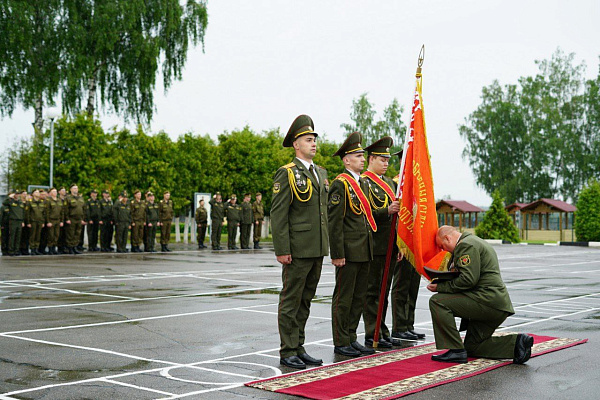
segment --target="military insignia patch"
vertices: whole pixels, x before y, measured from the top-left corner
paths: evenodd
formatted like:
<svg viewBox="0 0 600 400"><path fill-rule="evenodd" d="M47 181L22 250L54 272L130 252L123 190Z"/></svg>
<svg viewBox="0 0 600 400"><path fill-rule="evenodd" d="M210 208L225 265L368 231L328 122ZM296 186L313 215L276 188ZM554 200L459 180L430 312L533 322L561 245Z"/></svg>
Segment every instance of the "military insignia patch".
<svg viewBox="0 0 600 400"><path fill-rule="evenodd" d="M281 189L280 184L279 182L275 182L273 186L273 193L275 194L279 193Z"/></svg>
<svg viewBox="0 0 600 400"><path fill-rule="evenodd" d="M332 205L336 205L340 203L341 197L338 193L332 195L331 200Z"/></svg>
<svg viewBox="0 0 600 400"><path fill-rule="evenodd" d="M470 264L471 260L469 255L464 255L460 257L459 258L459 262L460 266L466 266Z"/></svg>

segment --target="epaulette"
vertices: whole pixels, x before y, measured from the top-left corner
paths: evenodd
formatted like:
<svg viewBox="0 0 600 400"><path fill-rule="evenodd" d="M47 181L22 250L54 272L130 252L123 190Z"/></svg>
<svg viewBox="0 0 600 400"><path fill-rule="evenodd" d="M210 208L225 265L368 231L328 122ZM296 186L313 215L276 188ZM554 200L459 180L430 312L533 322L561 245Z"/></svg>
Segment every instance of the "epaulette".
<svg viewBox="0 0 600 400"><path fill-rule="evenodd" d="M282 168L289 169L295 166L295 163L291 162L287 164L282 166L283 167L279 167Z"/></svg>

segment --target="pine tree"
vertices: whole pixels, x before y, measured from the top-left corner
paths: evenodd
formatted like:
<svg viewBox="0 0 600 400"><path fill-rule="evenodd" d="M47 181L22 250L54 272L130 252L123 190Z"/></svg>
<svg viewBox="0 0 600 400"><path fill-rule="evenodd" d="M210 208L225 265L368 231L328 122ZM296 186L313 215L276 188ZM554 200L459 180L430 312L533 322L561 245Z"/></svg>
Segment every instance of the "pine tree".
<svg viewBox="0 0 600 400"><path fill-rule="evenodd" d="M495 190L492 194L493 200L489 210L487 211L481 224L478 225L475 229L475 234L480 237L486 239L501 239L515 243L519 242L519 234L517 229L508 213L504 207L504 200L501 196L499 191Z"/></svg>
<svg viewBox="0 0 600 400"><path fill-rule="evenodd" d="M578 199L575 226L576 235L578 241L600 241L600 182L596 181L591 181L580 193Z"/></svg>

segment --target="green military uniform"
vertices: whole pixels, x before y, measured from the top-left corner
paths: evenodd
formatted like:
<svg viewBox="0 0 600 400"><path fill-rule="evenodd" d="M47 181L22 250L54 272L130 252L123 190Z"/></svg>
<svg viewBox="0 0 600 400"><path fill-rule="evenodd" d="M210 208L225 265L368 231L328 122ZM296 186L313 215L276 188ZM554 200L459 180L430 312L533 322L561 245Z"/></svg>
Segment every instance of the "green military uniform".
<svg viewBox="0 0 600 400"><path fill-rule="evenodd" d="M130 206L127 202L118 201L114 204L113 209L113 220L115 224L116 229L115 240L117 248L117 252L122 253L126 253L127 238L128 234L132 221Z"/></svg>
<svg viewBox="0 0 600 400"><path fill-rule="evenodd" d="M229 201L225 206L225 210L227 219L228 237L228 249L237 249L236 244L235 246L238 229L240 224L242 216L242 207L238 204L231 204ZM232 195L232 198L235 198L235 195Z"/></svg>
<svg viewBox="0 0 600 400"><path fill-rule="evenodd" d="M32 200L29 205L28 214L28 222L31 226L30 231L30 239L29 243L32 254L43 254L38 251L39 244L40 246L41 231L46 219L44 203L41 199L36 200Z"/></svg>
<svg viewBox="0 0 600 400"><path fill-rule="evenodd" d="M453 262L460 272L459 276L452 280L437 283L437 293L430 298L429 304L432 317L436 345L437 349L466 349L468 356L500 359L513 358L517 334L492 337L496 328L502 324L507 317L515 313L506 287L501 277L497 256L491 245L474 235L463 233L460 237L453 252ZM468 322L464 345L456 328L455 317L459 317Z"/></svg>
<svg viewBox="0 0 600 400"><path fill-rule="evenodd" d="M202 205L199 205L196 211L195 215L195 219L197 227L197 240L199 249L205 248L204 244L204 240L206 235L207 224L208 216L206 208Z"/></svg>
<svg viewBox="0 0 600 400"><path fill-rule="evenodd" d="M345 266L335 268L336 283L332 299L332 326L334 347L346 347L355 344L357 340L356 332L363 310L368 283L369 263L372 259L373 250L372 235L364 212L358 199L361 193L357 193L347 181L337 177L332 183L329 194L328 208L329 218L329 240L332 260L339 259L345 259ZM348 154L364 152L360 146L361 138L360 133L356 132L350 135L335 154L343 158ZM368 184L364 179L359 182L360 190L364 193L368 192ZM345 170L346 174L350 175L350 179L356 179L349 170Z"/></svg>
<svg viewBox="0 0 600 400"><path fill-rule="evenodd" d="M84 221L85 215L84 206L85 208L85 201L82 196L70 194L67 195L65 200L67 204L66 215L66 219L67 223L66 240L67 247L70 248L70 251L76 254L80 252L76 248L80 242L80 237L83 226L82 221Z"/></svg>
<svg viewBox="0 0 600 400"><path fill-rule="evenodd" d="M316 167L314 176L300 159L294 158L293 162L279 168L274 177L271 216L274 248L276 256L291 255L291 264L282 264L282 279L283 287L279 295L278 324L281 343L280 348L280 355L282 359L307 353L304 348L306 323L309 316L311 302L315 294L321 274L323 259L328 253L328 238L326 198L328 189L327 172L320 167ZM291 147L294 140L305 135L318 135L313 131L314 125L310 116L300 115L292 124L283 143L283 147Z"/></svg>
<svg viewBox="0 0 600 400"><path fill-rule="evenodd" d="M9 229L9 241L8 245L9 249L9 256L20 255L20 250L21 234L25 219L25 205L15 194L15 198L9 199L8 203L9 209L8 213Z"/></svg>
<svg viewBox="0 0 600 400"><path fill-rule="evenodd" d="M153 201L146 201L146 219L144 251L149 252L155 252L156 231L160 219L159 216L159 204Z"/></svg>
<svg viewBox="0 0 600 400"><path fill-rule="evenodd" d="M9 214L10 208L9 202L10 198L8 196L3 202L0 211L1 226L2 236L1 241L2 255L9 255Z"/></svg>
<svg viewBox="0 0 600 400"><path fill-rule="evenodd" d="M90 197L86 203L86 216L85 220L88 222L87 228L88 238L88 251L98 251L98 234L100 225L99 223L101 219L101 206L99 198L94 199ZM97 193L95 190L93 192Z"/></svg>
<svg viewBox="0 0 600 400"><path fill-rule="evenodd" d="M211 206L211 245L213 250L220 250L221 232L223 223L223 219L225 215L224 205L222 201L218 202L213 198L208 202Z"/></svg>
<svg viewBox="0 0 600 400"><path fill-rule="evenodd" d="M66 196L63 197L59 196L59 199L62 200L65 219L65 223L63 225L60 229L58 243L58 254L62 254L66 252L67 242L67 233L66 235L67 230L67 226L66 222L68 205L67 203Z"/></svg>
<svg viewBox="0 0 600 400"><path fill-rule="evenodd" d="M243 201L241 205L241 226L240 224L241 235L240 240L242 249L250 249L249 242L250 244L250 238L253 220L253 213L252 204L249 202ZM249 196L249 194L246 195Z"/></svg>
<svg viewBox="0 0 600 400"><path fill-rule="evenodd" d="M171 251L168 246L170 239L171 231L171 227L174 214L173 207L173 202L171 199L167 200L162 199L159 203L159 217L161 225L161 245L162 251Z"/></svg>
<svg viewBox="0 0 600 400"><path fill-rule="evenodd" d="M262 249L259 245L264 217L264 207L261 201L256 200L252 205L254 223L253 234L254 249ZM256 195L257 197L262 194L258 193Z"/></svg>
<svg viewBox="0 0 600 400"><path fill-rule="evenodd" d="M131 239L132 252L141 252L140 247L143 242L144 228L146 221L146 206L144 200L138 200L134 198L130 203L130 207L132 216Z"/></svg>
<svg viewBox="0 0 600 400"><path fill-rule="evenodd" d="M386 191L396 192L396 186L393 180L386 176L377 176L380 180L372 177L368 174L364 174L360 177L366 181L368 189L365 193L369 201L377 227L377 231L372 233L373 241L373 259L369 265L369 272L365 306L363 313L363 317L365 328L365 340L373 339L377 318L381 288L390 236L392 216L388 212L388 208L393 199ZM397 247L394 240L390 262L384 298L383 310L378 339L382 346L391 333L385 323L386 312L388 307L388 297L392 275L396 265ZM393 145L392 137L383 137L364 149L369 155L390 158L389 148ZM385 346L390 348L390 343Z"/></svg>
<svg viewBox="0 0 600 400"><path fill-rule="evenodd" d="M46 202L46 223L48 231L48 243L50 254L59 254L56 247L58 243L61 228L59 224L63 223L64 225L65 213L64 201L58 197L55 199L49 196Z"/></svg>
<svg viewBox="0 0 600 400"><path fill-rule="evenodd" d="M50 254L46 250L48 243L48 229L44 221L41 228L40 239L38 249L38 253L45 254ZM46 204L48 196L43 188L40 192L40 198L42 202L42 207L46 210Z"/></svg>
<svg viewBox="0 0 600 400"><path fill-rule="evenodd" d="M25 207L24 212L25 210L24 225L21 232L20 245L20 251L21 255L29 255L29 239L31 230L29 226L30 225L29 218L29 214L31 201L30 199L20 200L24 203Z"/></svg>
<svg viewBox="0 0 600 400"><path fill-rule="evenodd" d="M101 227L100 239L101 245L101 251L107 252L112 250L111 244L114 230L113 213L113 201L109 198L105 199L103 198L99 201L100 205L100 221L102 222Z"/></svg>

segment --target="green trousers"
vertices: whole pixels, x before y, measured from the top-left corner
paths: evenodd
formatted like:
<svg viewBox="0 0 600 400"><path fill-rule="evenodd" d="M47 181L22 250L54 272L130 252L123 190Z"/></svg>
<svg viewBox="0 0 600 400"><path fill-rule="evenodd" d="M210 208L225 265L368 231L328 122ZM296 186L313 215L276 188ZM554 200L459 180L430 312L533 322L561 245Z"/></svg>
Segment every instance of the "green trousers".
<svg viewBox="0 0 600 400"><path fill-rule="evenodd" d="M160 241L161 245L168 245L170 241L171 231L172 220L164 220L166 221L161 221L161 237Z"/></svg>
<svg viewBox="0 0 600 400"><path fill-rule="evenodd" d="M228 231L228 248L230 249L235 247L236 240L237 236L238 227L237 222L234 222L228 221L228 227L227 225Z"/></svg>
<svg viewBox="0 0 600 400"><path fill-rule="evenodd" d="M133 221L133 223L131 229L131 245L134 246L141 246L143 242L144 228L144 221Z"/></svg>
<svg viewBox="0 0 600 400"><path fill-rule="evenodd" d="M146 226L144 230L144 250L146 251L155 250L156 234L157 227L156 226L157 221L153 221L152 223L151 221L152 226Z"/></svg>
<svg viewBox="0 0 600 400"><path fill-rule="evenodd" d="M207 224L206 222L202 222L199 224L197 224L197 241L198 245L202 245L204 243L205 235L206 237Z"/></svg>
<svg viewBox="0 0 600 400"><path fill-rule="evenodd" d="M253 223L253 241L255 242L259 242L261 237L261 232L262 228L263 220L258 220Z"/></svg>
<svg viewBox="0 0 600 400"><path fill-rule="evenodd" d="M56 221L50 221L51 224L52 222L52 226L48 228L48 246L51 247L57 246L61 228L60 225L60 221L54 220Z"/></svg>
<svg viewBox="0 0 600 400"><path fill-rule="evenodd" d="M19 252L20 248L21 238L21 234L23 226L23 220L9 220L9 249L9 254L15 254Z"/></svg>
<svg viewBox="0 0 600 400"><path fill-rule="evenodd" d="M212 222L211 229L211 245L213 249L220 247L221 236L222 226L222 220L216 219L214 219L210 222Z"/></svg>
<svg viewBox="0 0 600 400"><path fill-rule="evenodd" d="M430 298L429 303L437 349L466 349L469 356L497 359L513 359L517 334L492 337L494 332L505 320L510 314L506 312L494 309L478 302L461 293L437 293ZM463 344L455 322L455 316L468 320L467 332Z"/></svg>
<svg viewBox="0 0 600 400"><path fill-rule="evenodd" d="M282 266L282 281L283 287L279 296L278 319L278 325L280 337L280 357L283 358L306 353L303 346L305 341L305 327L310 311L311 302L314 297L321 274L323 257L314 258L292 258L292 264Z"/></svg>
<svg viewBox="0 0 600 400"><path fill-rule="evenodd" d="M241 224L240 228L241 234L240 239L241 247L242 249L247 248L249 248L252 224Z"/></svg>
<svg viewBox="0 0 600 400"><path fill-rule="evenodd" d="M30 238L29 245L31 249L33 249L37 250L40 244L41 232L42 232L43 222L39 221L32 221L31 223L30 234Z"/></svg>
<svg viewBox="0 0 600 400"><path fill-rule="evenodd" d="M363 315L365 330L365 339L372 339L374 334L381 290L381 286L385 265L386 255L376 255L370 263L369 268L368 284L366 296L366 300ZM390 262L391 264L388 272L388 276L384 299L384 303L378 338L385 337L389 337L390 333L385 321L388 304L388 300L393 272L397 268L396 253L393 253Z"/></svg>
<svg viewBox="0 0 600 400"><path fill-rule="evenodd" d="M117 247L117 251L121 251L126 250L127 241L127 237L129 232L129 223L126 222L122 223L116 222L115 242Z"/></svg>
<svg viewBox="0 0 600 400"><path fill-rule="evenodd" d="M75 247L79 245L80 241L80 234L81 236L83 226L81 220L76 220L72 219L70 224L66 224L66 245L69 247Z"/></svg>
<svg viewBox="0 0 600 400"><path fill-rule="evenodd" d="M336 283L333 294L332 301L332 326L334 346L348 346L357 339L356 331L358 327L365 303L368 282L369 266L369 262L352 262L346 261L346 265L342 267L336 267L335 272Z"/></svg>
<svg viewBox="0 0 600 400"><path fill-rule="evenodd" d="M395 269L393 279L392 299L393 305L392 309L393 317L393 332L405 332L409 330L414 330L415 310L421 276L418 273L405 258L399 262L399 266Z"/></svg>

